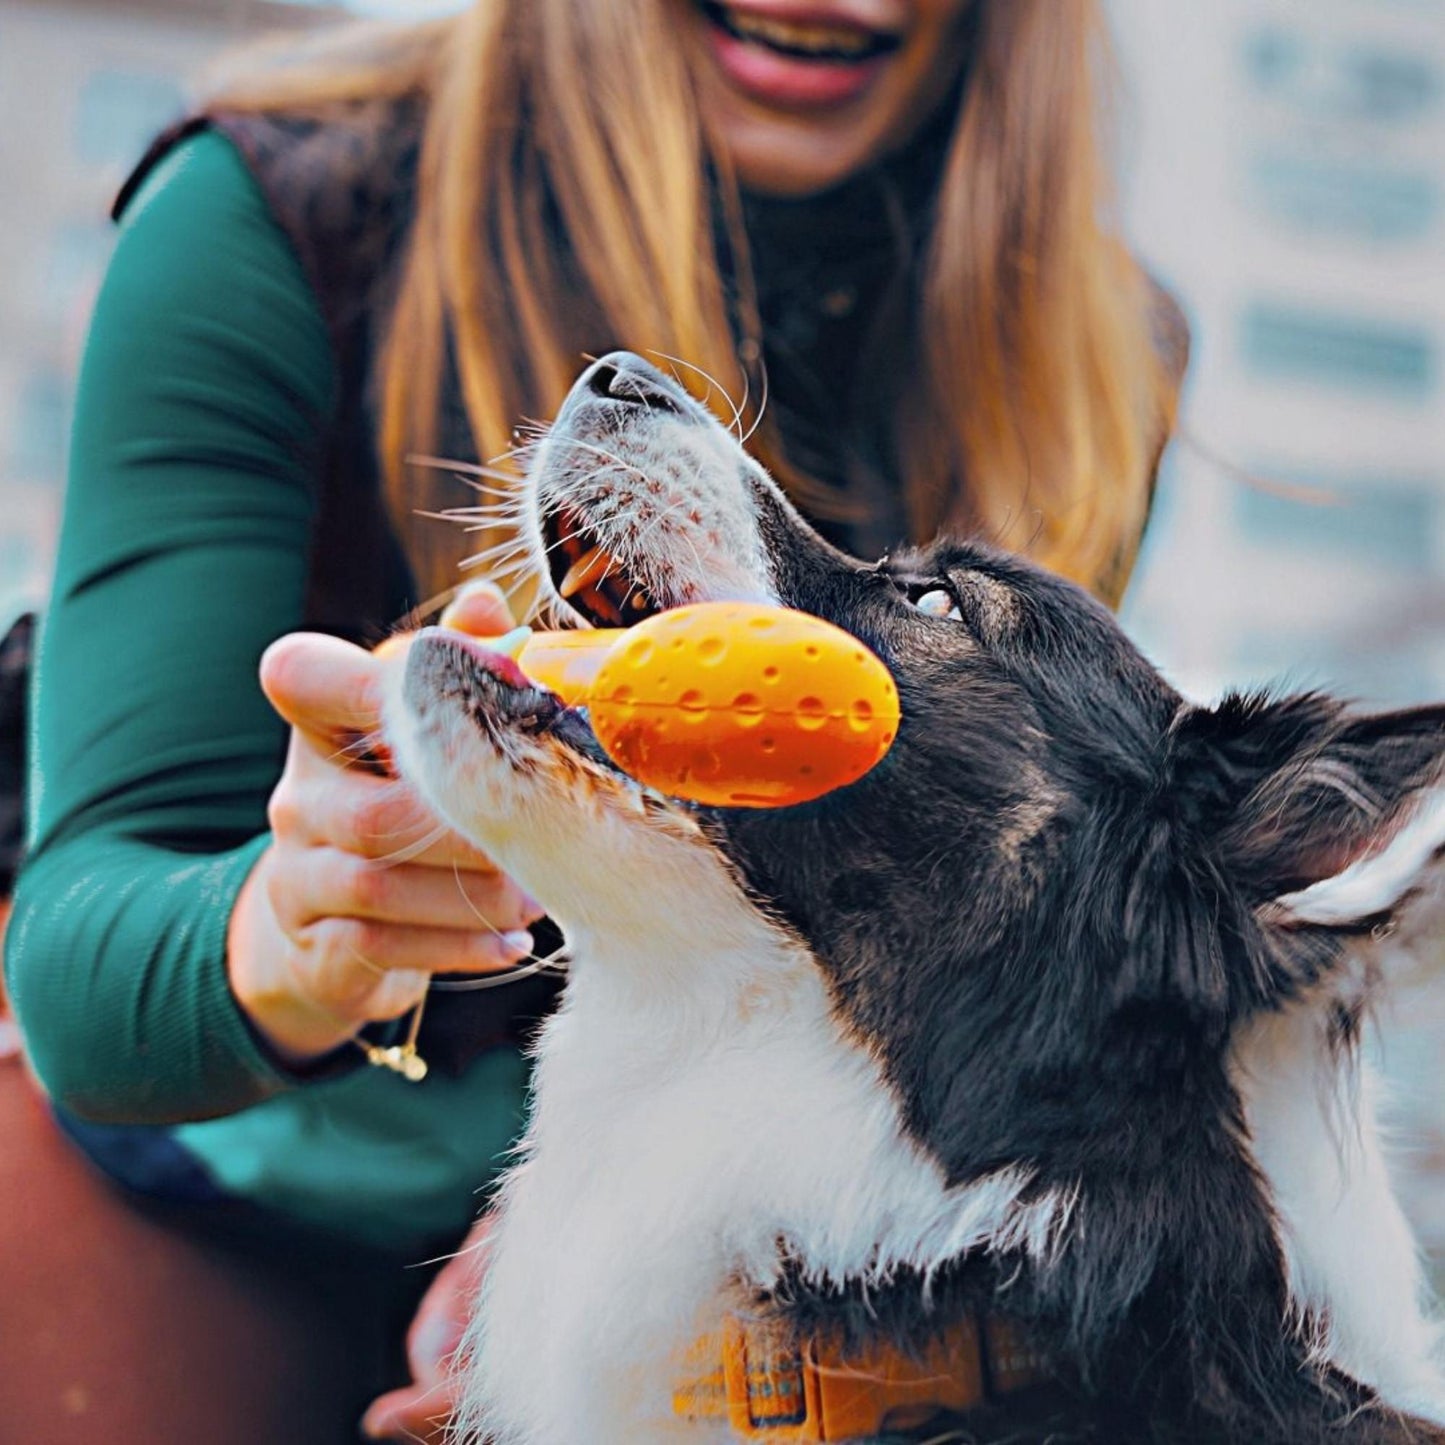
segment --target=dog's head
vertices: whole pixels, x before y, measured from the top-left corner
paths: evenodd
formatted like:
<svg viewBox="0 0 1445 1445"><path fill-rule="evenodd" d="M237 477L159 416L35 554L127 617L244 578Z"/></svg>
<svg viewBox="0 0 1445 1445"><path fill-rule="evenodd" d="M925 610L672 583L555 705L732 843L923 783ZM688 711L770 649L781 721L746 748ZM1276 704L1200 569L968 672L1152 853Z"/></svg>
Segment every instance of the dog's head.
<svg viewBox="0 0 1445 1445"><path fill-rule="evenodd" d="M1318 696L1191 706L1139 655L1106 611L1079 588L985 545L951 540L863 564L821 542L730 432L676 383L635 357L618 353L584 373L534 456L526 491L528 543L556 610L575 623L620 625L660 608L723 597L769 600L818 615L858 636L887 664L899 686L903 719L892 752L866 777L813 803L783 809L709 810L653 795L622 775L598 749L583 715L528 685L512 665L468 640L429 630L414 643L386 719L404 769L446 819L489 851L570 928L676 931L683 959L699 928L688 890L726 886L746 894L761 920L794 933L824 972L840 1025L881 1061L911 1133L955 1182L1024 1161L1044 1184L1103 1174L1149 1179L1196 1144L1202 1118L1224 1133L1237 1115L1225 1064L1231 1040L1245 1021L1317 986L1354 938L1383 930L1435 845L1429 829L1407 830L1445 763L1445 708L1366 718ZM1348 1032L1357 998L1342 988L1338 1026Z"/></svg>

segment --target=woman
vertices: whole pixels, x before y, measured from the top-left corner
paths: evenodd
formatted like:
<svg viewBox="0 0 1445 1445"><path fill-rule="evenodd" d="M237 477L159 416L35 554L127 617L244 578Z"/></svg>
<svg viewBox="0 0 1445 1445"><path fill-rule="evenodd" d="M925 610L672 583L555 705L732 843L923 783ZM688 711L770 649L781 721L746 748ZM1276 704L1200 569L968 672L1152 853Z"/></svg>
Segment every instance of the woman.
<svg viewBox="0 0 1445 1445"><path fill-rule="evenodd" d="M520 420L550 416L585 356L621 346L678 359L701 393L744 395L755 449L826 532L862 552L949 526L983 530L1117 600L1136 551L1184 357L1172 312L1102 225L1090 79L1098 17L1090 0L479 0L454 20L346 39L229 88L195 121L162 139L120 200L121 239L98 307L81 382L64 535L39 668L33 837L8 947L11 991L35 1064L72 1136L133 1189L244 1215L247 1235L292 1241L308 1231L347 1243L347 1271L400 1280L393 1261L455 1243L514 1134L526 1079L517 1042L543 1001L506 988L430 1001L420 1044L434 1070L420 1087L373 1067L435 975L496 973L531 955L538 908L486 861L427 817L359 744L377 721L369 643L448 596L478 539L424 515L458 504L456 478L417 459L506 460ZM377 1430L419 1420L448 1328L444 1281L413 1344L418 1387L370 1417ZM501 600L478 593L463 625L503 627Z"/></svg>

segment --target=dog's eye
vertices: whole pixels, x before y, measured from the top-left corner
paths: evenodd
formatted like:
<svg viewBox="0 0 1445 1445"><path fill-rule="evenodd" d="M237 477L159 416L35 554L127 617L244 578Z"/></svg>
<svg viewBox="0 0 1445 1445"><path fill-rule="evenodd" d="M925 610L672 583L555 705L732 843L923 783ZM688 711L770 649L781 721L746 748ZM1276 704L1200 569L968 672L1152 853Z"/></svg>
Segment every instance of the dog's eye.
<svg viewBox="0 0 1445 1445"><path fill-rule="evenodd" d="M962 617L958 604L952 594L946 588L934 587L926 590L911 599L913 606L919 611L927 616L946 618L961 621Z"/></svg>

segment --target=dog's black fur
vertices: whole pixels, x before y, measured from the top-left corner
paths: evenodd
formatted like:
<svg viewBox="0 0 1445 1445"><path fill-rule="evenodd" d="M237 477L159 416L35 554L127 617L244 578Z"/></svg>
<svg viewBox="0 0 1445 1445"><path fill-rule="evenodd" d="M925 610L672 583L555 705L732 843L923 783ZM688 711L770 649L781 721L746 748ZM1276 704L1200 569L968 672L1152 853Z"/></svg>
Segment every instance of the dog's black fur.
<svg viewBox="0 0 1445 1445"><path fill-rule="evenodd" d="M844 562L766 498L770 555L783 601L846 627L884 658L899 683L904 721L892 753L860 783L805 808L729 813L714 822L755 892L793 924L828 970L839 1008L884 1063L913 1132L956 1182L1025 1159L1037 1167L1036 1189L1082 1185L1076 1242L1045 1270L1020 1259L962 1264L925 1292L910 1278L863 1298L792 1296L786 1305L811 1328L842 1315L852 1334L919 1340L950 1319L989 1303L1028 1320L1079 1396L1041 1439L1445 1441L1445 1433L1358 1411L1369 1392L1308 1364L1299 1333L1285 1328L1288 1295L1270 1202L1242 1141L1244 1125L1226 1061L1240 1023L1291 1001L1335 968L1349 937L1332 928L1271 926L1272 900L1334 875L1382 838L1445 763L1445 707L1360 718L1325 698L1231 698L1214 710L1190 707L1133 648L1108 612L1073 585L985 548L948 542L866 567ZM921 615L905 599L941 585L956 599L962 621ZM1341 1013L1341 1046L1351 1042L1357 1020Z"/></svg>
<svg viewBox="0 0 1445 1445"><path fill-rule="evenodd" d="M988 547L950 541L864 565L826 545L739 461L780 602L843 626L883 658L900 686L903 720L892 752L863 780L808 805L774 810L703 810L698 817L762 905L793 928L821 963L844 1027L880 1061L914 1139L956 1184L1024 1163L1033 1191L1077 1193L1066 1244L1051 1255L967 1256L924 1283L905 1274L867 1291L810 1289L796 1271L762 1306L797 1324L919 1345L961 1317L998 1309L1019 1320L1055 1368L1058 1385L956 1421L960 1440L1178 1445L1445 1442L1445 1431L1379 1407L1368 1389L1310 1355L1311 1321L1292 1320L1285 1256L1270 1191L1252 1156L1230 1052L1249 1021L1325 992L1382 915L1331 928L1290 919L1277 904L1383 845L1445 770L1445 706L1364 717L1320 696L1229 698L1214 709L1190 705L1138 654L1107 611L1074 585ZM717 425L669 379L625 355L594 366L557 422L565 435L603 437L617 455L651 412ZM1334 1007L1337 1048L1351 1051L1366 990L1342 990ZM942 588L958 616L925 615L914 601Z"/></svg>

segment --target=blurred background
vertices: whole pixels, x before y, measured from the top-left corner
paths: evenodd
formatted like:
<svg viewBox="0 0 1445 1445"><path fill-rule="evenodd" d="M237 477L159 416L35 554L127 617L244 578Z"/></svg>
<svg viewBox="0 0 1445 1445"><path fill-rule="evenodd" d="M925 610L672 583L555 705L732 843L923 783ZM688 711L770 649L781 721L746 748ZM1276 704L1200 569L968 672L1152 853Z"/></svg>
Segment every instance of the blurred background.
<svg viewBox="0 0 1445 1445"><path fill-rule="evenodd" d="M1445 697L1445 0L1107 0L1125 83L1114 107L1121 163L1121 222L1139 254L1187 309L1195 342L1180 434L1164 469L1154 524L1125 612L1126 626L1177 685L1198 698L1262 681L1336 689L1377 704ZM350 7L265 0L0 0L0 627L45 596L58 518L73 377L92 299L111 244L107 203L152 136L185 106L186 78L226 46L263 31L329 21L352 11L411 17L456 8L445 0L374 0ZM1428 1249L1445 1263L1445 990L1398 1005L1379 1045L1393 1090L1402 1183Z"/></svg>

